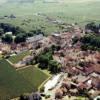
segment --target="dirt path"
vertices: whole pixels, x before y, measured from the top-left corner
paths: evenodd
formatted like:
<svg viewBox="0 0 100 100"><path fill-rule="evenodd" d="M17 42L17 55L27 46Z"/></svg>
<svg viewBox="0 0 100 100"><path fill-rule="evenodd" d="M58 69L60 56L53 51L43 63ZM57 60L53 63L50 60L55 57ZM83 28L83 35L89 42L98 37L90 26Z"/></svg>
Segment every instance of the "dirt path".
<svg viewBox="0 0 100 100"><path fill-rule="evenodd" d="M23 67L21 67L17 68L16 71L23 70L23 69L31 67L31 65Z"/></svg>
<svg viewBox="0 0 100 100"><path fill-rule="evenodd" d="M7 62L13 66L15 65L10 61L7 59L6 60Z"/></svg>

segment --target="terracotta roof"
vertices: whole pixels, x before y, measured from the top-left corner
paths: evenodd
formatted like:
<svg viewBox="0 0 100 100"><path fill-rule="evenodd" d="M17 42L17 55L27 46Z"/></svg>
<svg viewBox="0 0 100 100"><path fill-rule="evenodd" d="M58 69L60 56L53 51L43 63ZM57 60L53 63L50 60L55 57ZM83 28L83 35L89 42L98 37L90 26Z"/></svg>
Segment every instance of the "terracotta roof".
<svg viewBox="0 0 100 100"><path fill-rule="evenodd" d="M92 82L93 86L99 90L100 90L100 78L96 77L98 78L92 78Z"/></svg>
<svg viewBox="0 0 100 100"><path fill-rule="evenodd" d="M93 66L95 72L99 73L100 75L100 64L96 65Z"/></svg>

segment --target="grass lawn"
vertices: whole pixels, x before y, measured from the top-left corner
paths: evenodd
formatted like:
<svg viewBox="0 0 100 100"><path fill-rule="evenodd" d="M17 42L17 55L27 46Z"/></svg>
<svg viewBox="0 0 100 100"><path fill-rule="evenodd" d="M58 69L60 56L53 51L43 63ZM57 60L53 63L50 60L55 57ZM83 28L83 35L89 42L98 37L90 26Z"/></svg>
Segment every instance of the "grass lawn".
<svg viewBox="0 0 100 100"><path fill-rule="evenodd" d="M37 68L33 66L27 68L26 69L20 70L19 71L20 74L33 85L33 86L36 91L40 85L43 83L41 82L44 82L49 76Z"/></svg>
<svg viewBox="0 0 100 100"><path fill-rule="evenodd" d="M33 83L32 85L30 81L26 79L17 72L6 60L0 60L0 100L8 100L10 98L18 96L24 93L31 92L32 92L33 88Z"/></svg>
<svg viewBox="0 0 100 100"><path fill-rule="evenodd" d="M21 60L26 56L30 54L30 52L29 51L25 51L15 56L9 57L11 58L7 59L13 63L17 63Z"/></svg>

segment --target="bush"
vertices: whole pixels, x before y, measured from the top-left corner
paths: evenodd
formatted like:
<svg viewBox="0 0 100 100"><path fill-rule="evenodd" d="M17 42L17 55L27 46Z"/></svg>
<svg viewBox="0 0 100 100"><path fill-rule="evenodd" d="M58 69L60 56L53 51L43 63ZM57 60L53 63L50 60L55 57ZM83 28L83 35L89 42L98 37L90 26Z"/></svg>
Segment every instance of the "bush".
<svg viewBox="0 0 100 100"><path fill-rule="evenodd" d="M2 41L8 43L12 43L13 42L13 38L12 35L8 34L7 34L3 36L2 37Z"/></svg>
<svg viewBox="0 0 100 100"><path fill-rule="evenodd" d="M76 35L73 39L72 37L73 44L76 44L79 40L79 39Z"/></svg>
<svg viewBox="0 0 100 100"><path fill-rule="evenodd" d="M44 88L43 85L40 89L40 92L44 92Z"/></svg>

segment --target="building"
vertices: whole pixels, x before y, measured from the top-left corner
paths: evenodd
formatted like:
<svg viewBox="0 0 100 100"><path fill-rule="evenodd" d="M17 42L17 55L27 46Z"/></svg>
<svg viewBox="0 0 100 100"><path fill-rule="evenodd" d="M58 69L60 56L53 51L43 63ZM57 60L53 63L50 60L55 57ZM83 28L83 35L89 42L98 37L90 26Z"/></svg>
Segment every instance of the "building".
<svg viewBox="0 0 100 100"><path fill-rule="evenodd" d="M40 34L29 38L27 38L26 42L29 46L29 48L36 48L38 46L38 42L41 40L43 40L43 38L44 38L42 34Z"/></svg>

